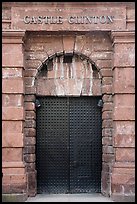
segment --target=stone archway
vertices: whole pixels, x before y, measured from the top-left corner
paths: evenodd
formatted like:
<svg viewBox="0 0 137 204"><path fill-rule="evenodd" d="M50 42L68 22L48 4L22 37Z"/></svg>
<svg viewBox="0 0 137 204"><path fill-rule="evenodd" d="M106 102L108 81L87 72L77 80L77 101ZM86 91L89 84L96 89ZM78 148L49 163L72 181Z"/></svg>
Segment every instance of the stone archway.
<svg viewBox="0 0 137 204"><path fill-rule="evenodd" d="M34 33L29 34L25 43L25 54L26 58L25 63L26 63L25 72L25 103L26 115L24 132L25 130L25 137L24 160L25 160L28 174L28 191L30 196L35 195L37 191L35 161L36 157L35 153L36 133L36 122L35 95L39 93L40 89L46 85L43 84L47 83L48 89L43 88L43 95L65 94L76 95L78 96L82 94L89 95L101 95L103 100L102 119L102 173L101 190L103 194L110 195L111 189L111 183L110 179L111 171L111 167L114 155L112 143L112 72L111 61L112 47L109 35L107 33L97 32L95 36L94 34L85 35L73 35L52 36ZM69 93L69 90L66 85L69 81L66 76L66 84L63 83L63 74L60 78L54 79L57 73L55 67L52 70L50 65L54 62L57 66L59 58L61 63L66 64L65 59L69 64L70 60L75 66L76 60L79 65L74 80L73 77L73 72L70 73L72 84L73 94ZM87 69L86 77L83 81L82 68L86 64L89 69ZM66 70L70 69L67 65ZM100 48L99 43L102 43ZM81 88L79 90L79 83ZM48 68L50 72L47 72Z"/></svg>
<svg viewBox="0 0 137 204"><path fill-rule="evenodd" d="M101 99L101 77L95 64L86 56L75 53L67 53L50 56L52 57L44 62L35 80L36 92L36 98L40 105L37 109L36 142L37 186L38 193L86 193L101 192L101 179L102 157L102 125L101 108L98 104ZM44 175L46 171L47 176ZM64 123L62 120L64 117Z"/></svg>

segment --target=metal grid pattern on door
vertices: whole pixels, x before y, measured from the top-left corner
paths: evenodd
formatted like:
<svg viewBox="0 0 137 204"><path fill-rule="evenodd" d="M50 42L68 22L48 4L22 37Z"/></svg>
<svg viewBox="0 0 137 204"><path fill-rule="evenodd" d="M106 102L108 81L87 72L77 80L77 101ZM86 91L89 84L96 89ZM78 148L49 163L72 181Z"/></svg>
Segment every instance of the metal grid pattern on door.
<svg viewBox="0 0 137 204"><path fill-rule="evenodd" d="M40 97L39 100L41 104L41 107L37 109L37 155L36 163L37 167L37 187L38 193L75 193L96 192L100 192L101 184L101 163L102 165L101 157L102 151L101 146L101 109L97 105L99 98L97 97L76 97L72 98L62 97Z"/></svg>
<svg viewBox="0 0 137 204"><path fill-rule="evenodd" d="M69 110L70 114L70 135L69 133L70 139L70 191L73 193L96 192L100 192L101 180L101 156L102 152L101 147L101 110L97 106L98 98L88 98L82 97L84 98L70 98L70 106Z"/></svg>
<svg viewBox="0 0 137 204"><path fill-rule="evenodd" d="M68 172L69 168L68 167L69 163L68 158L68 149L67 151L68 143L68 113L67 100L65 97L63 100L60 98L42 98L38 100L40 100L41 106L37 112L37 169L38 175L37 173L38 193L65 193L68 188Z"/></svg>

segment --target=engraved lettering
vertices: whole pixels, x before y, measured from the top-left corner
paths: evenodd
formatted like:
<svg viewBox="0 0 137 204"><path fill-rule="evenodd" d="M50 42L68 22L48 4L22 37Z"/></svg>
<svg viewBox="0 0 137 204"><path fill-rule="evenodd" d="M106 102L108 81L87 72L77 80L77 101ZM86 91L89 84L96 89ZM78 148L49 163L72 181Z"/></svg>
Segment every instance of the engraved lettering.
<svg viewBox="0 0 137 204"><path fill-rule="evenodd" d="M99 17L100 16L93 16L94 18L94 24L97 24L98 23L97 20Z"/></svg>
<svg viewBox="0 0 137 204"><path fill-rule="evenodd" d="M25 24L29 24L30 22L30 17L29 16L25 16L24 19L23 19Z"/></svg>
<svg viewBox="0 0 137 204"><path fill-rule="evenodd" d="M101 24L105 24L106 22L106 16L100 16L100 22Z"/></svg>
<svg viewBox="0 0 137 204"><path fill-rule="evenodd" d="M108 22L107 20L108 25L109 23L113 23L113 20L114 16L107 16Z"/></svg>
<svg viewBox="0 0 137 204"><path fill-rule="evenodd" d="M37 24L37 21L35 17L33 15L32 18L30 22L30 24Z"/></svg>
<svg viewBox="0 0 137 204"><path fill-rule="evenodd" d="M62 24L63 22L63 18L64 17L60 16L58 18L57 24Z"/></svg>
<svg viewBox="0 0 137 204"><path fill-rule="evenodd" d="M69 16L67 20L69 24L99 24L97 23L104 24L108 24L113 23L114 19L113 20L114 16L104 15L100 16ZM26 16L23 18L23 22L26 24L63 24L63 17L61 16L35 16L29 17L31 16Z"/></svg>
<svg viewBox="0 0 137 204"><path fill-rule="evenodd" d="M38 24L42 24L43 20L43 17L42 16L38 16Z"/></svg>
<svg viewBox="0 0 137 204"><path fill-rule="evenodd" d="M90 23L91 24L92 23L91 18L92 17L86 16L85 15L87 22L86 20L86 24Z"/></svg>
<svg viewBox="0 0 137 204"><path fill-rule="evenodd" d="M75 17L71 16L70 16L68 20L69 23L71 24L75 23L74 22Z"/></svg>

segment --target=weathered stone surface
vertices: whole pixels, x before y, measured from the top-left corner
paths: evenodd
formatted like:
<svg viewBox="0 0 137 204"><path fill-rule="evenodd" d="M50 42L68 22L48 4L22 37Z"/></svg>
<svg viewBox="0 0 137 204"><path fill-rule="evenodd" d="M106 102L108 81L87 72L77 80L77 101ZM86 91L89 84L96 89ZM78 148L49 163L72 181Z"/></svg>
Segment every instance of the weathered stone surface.
<svg viewBox="0 0 137 204"><path fill-rule="evenodd" d="M112 138L110 137L103 137L102 140L102 144L105 145L112 145Z"/></svg>
<svg viewBox="0 0 137 204"><path fill-rule="evenodd" d="M35 110L35 103L33 102L25 102L25 110L27 111L31 111Z"/></svg>
<svg viewBox="0 0 137 204"><path fill-rule="evenodd" d="M122 134L116 134L118 135L114 135L114 146L117 147L135 147L135 135L131 134L127 135L129 134L122 135L124 134L120 135Z"/></svg>
<svg viewBox="0 0 137 204"><path fill-rule="evenodd" d="M6 29L3 33L3 68L2 72L3 82L2 92L3 90L2 102L4 114L4 120L2 126L3 139L2 143L3 147L3 171L4 175L3 192L8 193L24 194L27 190L27 195L32 196L36 195L35 153L36 129L35 94L46 96L94 96L101 95L103 100L102 117L102 168L102 188L101 192L106 195L111 195L116 198L121 194L124 197L134 195L135 190L134 171L134 161L135 157L134 153L135 139L135 117L134 113L135 103L134 97L135 87L134 83L135 79L134 69L135 63L134 31L135 20L134 3L128 2L121 3L115 2L107 2L107 7L104 7L104 3L99 2L93 3L82 2L68 3L24 2L9 2L3 3L3 28ZM76 53L81 56L89 57L86 62L81 58L73 60L71 65L63 62L63 58L57 61L53 61L53 66L47 71L43 72L41 68L48 58L63 53ZM60 22L56 23L52 22L42 24L33 22L28 24L23 23L23 18L25 15L36 16L60 16ZM101 17L98 22L79 23L73 16L86 16L97 15L95 16L107 15L115 16L113 23L107 23L99 22L104 19ZM87 66L88 59L97 65L97 70L92 70L92 66ZM25 118L21 116L20 110L25 108ZM110 33L115 33L114 39L110 39ZM24 39L24 51L21 47ZM67 22L71 15L71 23ZM22 39L26 30L25 38ZM26 170L28 177L24 174ZM29 30L33 31L37 32L29 32ZM24 93L26 94L24 99ZM23 162L25 163L25 169Z"/></svg>
<svg viewBox="0 0 137 204"><path fill-rule="evenodd" d="M36 168L36 166L34 162L30 163L32 162L28 163L26 163L26 166L27 172L33 172ZM32 152L32 154L33 154L33 153Z"/></svg>
<svg viewBox="0 0 137 204"><path fill-rule="evenodd" d="M8 67L24 67L23 56L22 49L22 45L20 44L10 44L10 47L9 44L3 44L2 47L2 62L3 64L1 65Z"/></svg>
<svg viewBox="0 0 137 204"><path fill-rule="evenodd" d="M34 154L35 152L35 146L25 146L23 150L24 154Z"/></svg>
<svg viewBox="0 0 137 204"><path fill-rule="evenodd" d="M10 174L8 175L13 174L24 174L25 173L25 169L24 168L16 167L17 168L13 167L15 168L10 167L8 168L3 168L3 172L2 170L3 174L7 175Z"/></svg>
<svg viewBox="0 0 137 204"><path fill-rule="evenodd" d="M56 10L52 6L52 8L41 7L38 10L38 6L33 6L33 11L32 13L32 8L29 7L25 10L21 8L17 7L12 7L12 21L11 25L12 29L38 30L42 30L55 31L62 30L85 31L85 30L90 31L91 29L95 30L99 30L104 28L104 23L97 22L97 24L93 22L92 23L84 24L77 24L76 19L71 19L71 23L68 23L70 16L85 16L85 10L82 8L73 7L73 9L70 7L66 8L62 7L60 9ZM95 8L86 8L86 14L87 16L91 16L91 12L93 16L102 16L106 15L115 16L115 18L113 24L111 23L106 23L105 26L105 30L111 30L113 25L113 30L116 29L120 30L126 28L126 20L125 15L126 17L126 11L125 7L120 8L115 6L115 10L113 7L105 7L107 8L102 7L98 8L94 7ZM24 16L45 16L45 12L47 17L48 16L57 16L61 16L61 23L51 23L51 20L48 24L42 23L37 24L37 29L35 24L25 24L23 21ZM22 21L16 20L18 19L22 19Z"/></svg>
<svg viewBox="0 0 137 204"><path fill-rule="evenodd" d="M24 143L23 140L23 136L25 136L21 133L5 133L7 134L3 133L2 136L2 147L23 147Z"/></svg>
<svg viewBox="0 0 137 204"><path fill-rule="evenodd" d="M16 94L18 95L12 94L2 94L2 106L5 107L22 107L23 105L23 95L21 94Z"/></svg>
<svg viewBox="0 0 137 204"><path fill-rule="evenodd" d="M122 161L129 162L127 161L131 162L130 161L134 162L135 160L135 149L133 148L116 148L115 152L116 151L115 155L116 153L116 161Z"/></svg>
<svg viewBox="0 0 137 204"><path fill-rule="evenodd" d="M112 135L112 128L106 128L106 127L102 129L102 136L105 137L111 137Z"/></svg>
<svg viewBox="0 0 137 204"><path fill-rule="evenodd" d="M102 171L102 181L101 185L102 193L108 194L107 195L107 197L110 193L110 184L111 186L110 181L110 174L107 172Z"/></svg>
<svg viewBox="0 0 137 204"><path fill-rule="evenodd" d="M6 68L2 68L2 78L6 78L4 79L9 78L23 77L23 69L21 68L8 68L4 67Z"/></svg>
<svg viewBox="0 0 137 204"><path fill-rule="evenodd" d="M19 133L22 133L23 131L23 122L18 120L19 121L2 121L2 134Z"/></svg>
<svg viewBox="0 0 137 204"><path fill-rule="evenodd" d="M36 128L36 121L33 119L29 119L31 120L25 120L25 122L24 127L27 128Z"/></svg>
<svg viewBox="0 0 137 204"><path fill-rule="evenodd" d="M111 102L107 102L103 104L102 112L105 111L112 111L113 107L113 103Z"/></svg>
<svg viewBox="0 0 137 204"><path fill-rule="evenodd" d="M19 94L19 93L23 94L24 92L24 83L22 79L18 78L16 79L3 79L2 82L2 93L13 93L11 94L15 93Z"/></svg>
<svg viewBox="0 0 137 204"><path fill-rule="evenodd" d="M113 125L114 131L113 130L114 135L120 134L123 135L135 135L135 121L114 121Z"/></svg>
<svg viewBox="0 0 137 204"><path fill-rule="evenodd" d="M36 119L36 115L35 111L25 111L25 118L28 119Z"/></svg>
<svg viewBox="0 0 137 204"><path fill-rule="evenodd" d="M113 78L114 82L113 85L113 89L114 93L135 93L135 69L133 68L115 68L113 74L114 72Z"/></svg>
<svg viewBox="0 0 137 204"><path fill-rule="evenodd" d="M66 53L73 53L74 51L74 49L75 37L71 36L67 37L69 36L63 36L63 51Z"/></svg>
<svg viewBox="0 0 137 204"><path fill-rule="evenodd" d="M118 67L135 66L135 47L134 43L130 44L116 44L115 47L115 52L114 63L114 67Z"/></svg>
<svg viewBox="0 0 137 204"><path fill-rule="evenodd" d="M35 137L36 135L36 129L34 128L24 128L24 133L26 137Z"/></svg>
<svg viewBox="0 0 137 204"><path fill-rule="evenodd" d="M112 145L108 146L109 145L104 145L103 148L103 153L113 154L114 153L114 149Z"/></svg>
<svg viewBox="0 0 137 204"><path fill-rule="evenodd" d="M103 154L102 155L102 161L106 162L107 163L115 161L114 160L114 154L109 154L105 153Z"/></svg>
<svg viewBox="0 0 137 204"><path fill-rule="evenodd" d="M8 162L12 161L16 161L14 162L18 161L22 161L22 148L3 148L2 151L2 161L10 161ZM12 158L11 156L12 154Z"/></svg>
<svg viewBox="0 0 137 204"><path fill-rule="evenodd" d="M24 120L25 116L24 115L24 108L22 107L3 107L2 110L2 119L5 120Z"/></svg>
<svg viewBox="0 0 137 204"><path fill-rule="evenodd" d="M34 137L25 137L25 142L24 140L25 144L26 145L35 145L36 142L36 138Z"/></svg>
<svg viewBox="0 0 137 204"><path fill-rule="evenodd" d="M36 193L36 189L37 185L36 180L36 172L29 172L28 175L28 187L29 195L33 196L32 195L34 196Z"/></svg>
<svg viewBox="0 0 137 204"><path fill-rule="evenodd" d="M27 154L25 155L24 156L24 161L29 163L30 161L30 163L35 162L36 155L34 154Z"/></svg>

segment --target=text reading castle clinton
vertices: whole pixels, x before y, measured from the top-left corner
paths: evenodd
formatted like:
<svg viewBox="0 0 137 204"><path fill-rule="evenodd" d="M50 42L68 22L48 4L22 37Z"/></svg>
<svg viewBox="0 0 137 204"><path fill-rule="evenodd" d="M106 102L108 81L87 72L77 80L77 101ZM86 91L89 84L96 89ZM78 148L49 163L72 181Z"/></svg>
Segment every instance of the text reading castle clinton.
<svg viewBox="0 0 137 204"><path fill-rule="evenodd" d="M67 22L70 24L100 24L98 23L104 24L108 24L113 23L114 17L115 16L103 15L101 16L72 16L68 17ZM64 20L65 21L67 20L62 18L64 17L60 16L25 16L23 20L25 24L63 24Z"/></svg>

